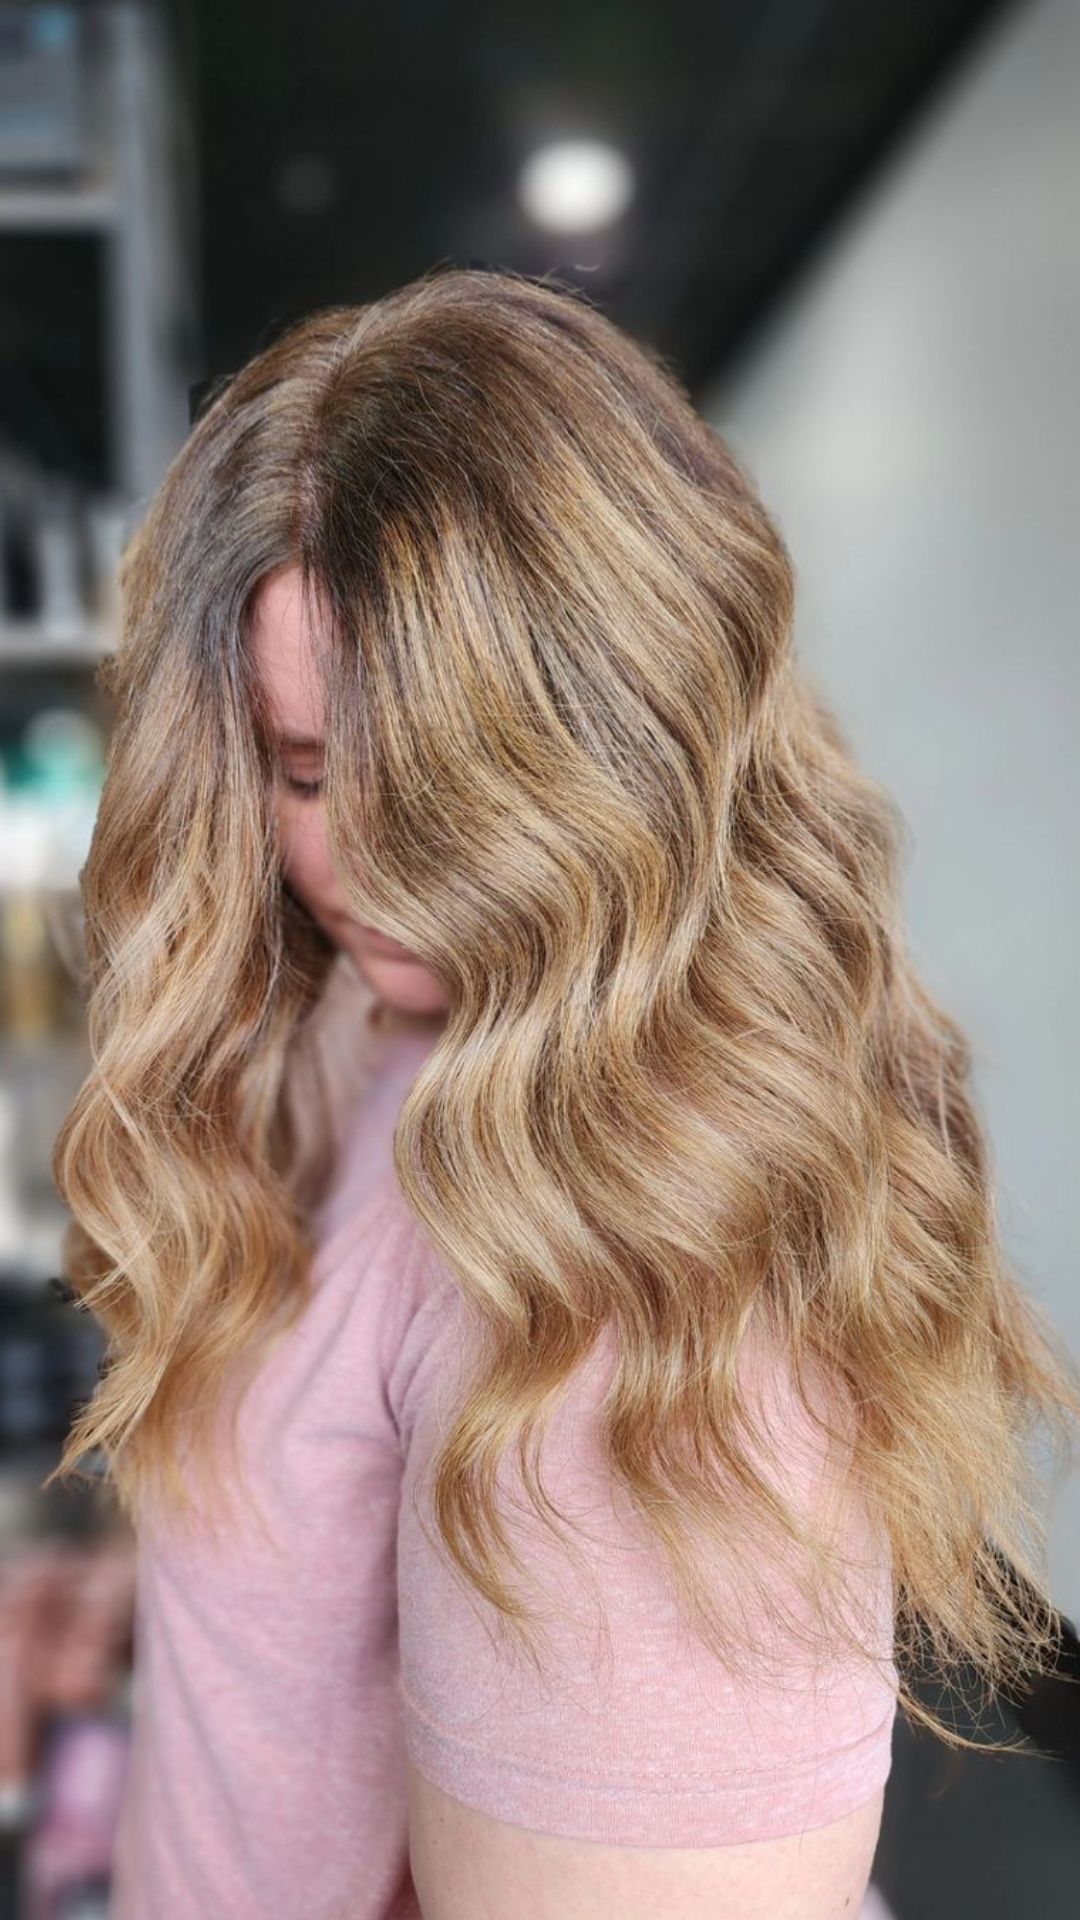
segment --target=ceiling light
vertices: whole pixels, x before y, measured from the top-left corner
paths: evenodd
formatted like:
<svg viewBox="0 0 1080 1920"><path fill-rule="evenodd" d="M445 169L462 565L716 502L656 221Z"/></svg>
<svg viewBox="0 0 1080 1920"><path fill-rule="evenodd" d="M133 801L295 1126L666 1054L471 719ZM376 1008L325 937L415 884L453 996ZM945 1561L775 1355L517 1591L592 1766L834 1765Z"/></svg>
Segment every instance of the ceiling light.
<svg viewBox="0 0 1080 1920"><path fill-rule="evenodd" d="M621 152L603 142L585 139L552 143L529 156L519 173L519 195L526 212L539 226L564 232L588 231L611 223L623 213L634 195L634 172L629 162Z"/></svg>

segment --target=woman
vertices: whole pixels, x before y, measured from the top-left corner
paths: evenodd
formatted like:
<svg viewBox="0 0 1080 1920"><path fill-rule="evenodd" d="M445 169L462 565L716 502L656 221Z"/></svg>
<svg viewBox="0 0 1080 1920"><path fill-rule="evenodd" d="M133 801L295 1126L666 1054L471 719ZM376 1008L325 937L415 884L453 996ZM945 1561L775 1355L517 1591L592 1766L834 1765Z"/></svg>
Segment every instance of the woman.
<svg viewBox="0 0 1080 1920"><path fill-rule="evenodd" d="M908 1685L969 1662L993 1688L1050 1656L1054 1621L1024 1547L1035 1510L1023 1441L1036 1417L1071 1439L1077 1383L1004 1266L965 1040L920 984L902 945L896 808L855 764L792 657L792 565L753 489L667 369L569 289L511 274L445 269L368 306L327 309L289 327L214 398L171 467L125 557L110 765L84 881L94 1067L56 1143L55 1177L72 1214L68 1272L109 1335L109 1366L57 1469L100 1447L140 1541L133 1756L118 1842L114 1920L376 1920L678 1915L817 1920L857 1908L875 1853L896 1707L962 1745Z"/></svg>

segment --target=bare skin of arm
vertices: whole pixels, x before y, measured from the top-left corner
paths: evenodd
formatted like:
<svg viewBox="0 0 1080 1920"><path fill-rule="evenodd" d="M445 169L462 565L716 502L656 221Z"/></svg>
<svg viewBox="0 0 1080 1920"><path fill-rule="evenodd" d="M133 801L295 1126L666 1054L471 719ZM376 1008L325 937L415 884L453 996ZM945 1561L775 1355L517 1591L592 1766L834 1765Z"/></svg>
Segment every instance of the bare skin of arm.
<svg viewBox="0 0 1080 1920"><path fill-rule="evenodd" d="M677 1913L679 1920L856 1920L870 1875L882 1819L884 1792L832 1823L779 1839L703 1848L637 1848L571 1840L500 1822L465 1806L425 1780L409 1766L410 1863L424 1920L581 1920L668 1920Z"/></svg>

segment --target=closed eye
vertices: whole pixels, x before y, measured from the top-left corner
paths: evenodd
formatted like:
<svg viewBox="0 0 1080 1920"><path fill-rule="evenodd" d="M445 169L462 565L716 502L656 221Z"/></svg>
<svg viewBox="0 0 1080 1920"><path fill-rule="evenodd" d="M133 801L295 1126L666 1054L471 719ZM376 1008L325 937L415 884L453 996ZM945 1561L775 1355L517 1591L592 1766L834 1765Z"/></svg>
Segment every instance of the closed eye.
<svg viewBox="0 0 1080 1920"><path fill-rule="evenodd" d="M305 782L286 776L284 782L289 791L304 799L311 799L317 796L324 784L322 780Z"/></svg>

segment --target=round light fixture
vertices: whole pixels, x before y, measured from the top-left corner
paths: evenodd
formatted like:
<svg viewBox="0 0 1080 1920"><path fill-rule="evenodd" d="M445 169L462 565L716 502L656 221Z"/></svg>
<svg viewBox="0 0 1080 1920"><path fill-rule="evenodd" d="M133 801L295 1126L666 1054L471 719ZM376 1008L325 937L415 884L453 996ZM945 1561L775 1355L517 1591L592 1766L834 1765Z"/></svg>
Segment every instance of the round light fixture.
<svg viewBox="0 0 1080 1920"><path fill-rule="evenodd" d="M519 195L526 212L539 226L562 232L589 231L611 223L625 211L633 196L635 184L632 166L622 153L602 141L581 139L555 142L533 153L524 163L519 174Z"/></svg>

